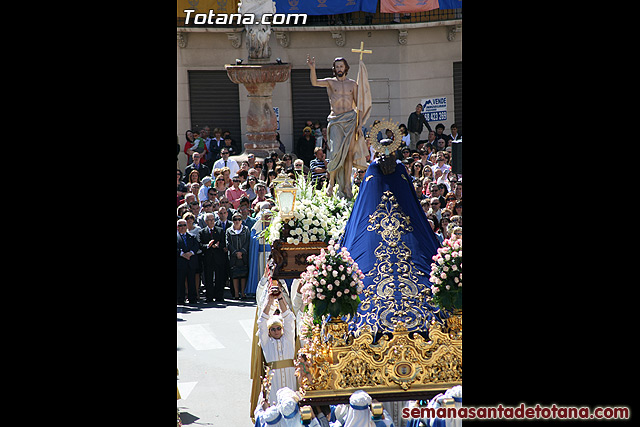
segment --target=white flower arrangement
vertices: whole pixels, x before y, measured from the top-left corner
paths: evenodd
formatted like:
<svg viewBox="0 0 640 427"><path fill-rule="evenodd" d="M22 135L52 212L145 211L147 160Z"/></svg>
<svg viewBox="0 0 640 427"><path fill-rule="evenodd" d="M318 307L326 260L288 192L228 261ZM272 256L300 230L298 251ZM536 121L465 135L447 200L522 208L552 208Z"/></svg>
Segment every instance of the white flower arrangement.
<svg viewBox="0 0 640 427"><path fill-rule="evenodd" d="M327 242L331 239L337 240L340 236L349 217L353 206L353 202L336 196L327 197L325 188L317 190L307 177L299 176L296 182L298 191L293 212L294 218L287 221L283 221L276 206L274 210L276 213L267 231L267 240L269 244L281 238L283 227L288 226L290 235L286 238L286 243L297 245L301 243L320 242Z"/></svg>

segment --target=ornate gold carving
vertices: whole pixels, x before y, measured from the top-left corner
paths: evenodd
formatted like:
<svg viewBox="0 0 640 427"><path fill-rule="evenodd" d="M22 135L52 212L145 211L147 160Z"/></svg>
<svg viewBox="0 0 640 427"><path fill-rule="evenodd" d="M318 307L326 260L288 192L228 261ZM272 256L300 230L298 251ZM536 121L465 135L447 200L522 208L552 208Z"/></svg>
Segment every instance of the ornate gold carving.
<svg viewBox="0 0 640 427"><path fill-rule="evenodd" d="M364 326L360 334L349 346L337 346L323 341L319 327L315 327L313 339L301 350L312 356L313 367L312 371L313 383L303 380L302 388L307 398L347 395L358 389L362 389L369 393L401 393L408 390L443 390L462 383L462 341L452 339L442 330L443 326L436 322L432 323L429 333L431 340L427 342L421 335L408 332L404 322L397 322L391 340L385 335L374 345L370 327Z"/></svg>
<svg viewBox="0 0 640 427"><path fill-rule="evenodd" d="M303 353L307 355L307 359L310 359L308 365L312 380L311 382L306 376L300 376L301 380L301 389L305 392L309 390L322 389L327 389L329 386L329 375L328 371L333 359L330 346L323 341L320 330L320 325L314 326L312 339L301 349L299 354Z"/></svg>
<svg viewBox="0 0 640 427"><path fill-rule="evenodd" d="M450 317L446 319L446 331L452 339L462 340L462 310L454 309Z"/></svg>
<svg viewBox="0 0 640 427"><path fill-rule="evenodd" d="M346 338L348 333L348 324L340 318L336 319L333 319L326 323L326 334L328 338L328 342L333 346L337 347L346 346L347 342Z"/></svg>

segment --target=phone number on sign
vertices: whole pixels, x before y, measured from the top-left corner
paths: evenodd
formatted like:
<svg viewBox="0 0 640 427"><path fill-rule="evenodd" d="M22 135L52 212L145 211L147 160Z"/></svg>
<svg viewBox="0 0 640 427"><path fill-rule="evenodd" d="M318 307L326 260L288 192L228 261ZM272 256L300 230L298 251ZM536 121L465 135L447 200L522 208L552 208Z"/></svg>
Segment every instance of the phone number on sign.
<svg viewBox="0 0 640 427"><path fill-rule="evenodd" d="M442 111L438 112L431 112L423 113L427 121L446 121L447 119L447 112L445 111Z"/></svg>

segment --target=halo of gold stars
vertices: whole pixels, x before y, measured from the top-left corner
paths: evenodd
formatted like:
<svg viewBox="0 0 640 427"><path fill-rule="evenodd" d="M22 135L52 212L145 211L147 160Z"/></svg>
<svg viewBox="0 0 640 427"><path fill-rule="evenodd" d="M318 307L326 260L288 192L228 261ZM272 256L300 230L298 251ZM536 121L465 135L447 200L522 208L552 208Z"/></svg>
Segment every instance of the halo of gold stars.
<svg viewBox="0 0 640 427"><path fill-rule="evenodd" d="M382 154L389 154L398 149L401 144L403 136L398 123L387 119L383 119L369 130L368 136L367 138L374 150ZM393 132L394 138L391 144L385 146L381 144L377 137L378 133L382 131L383 139L386 139L386 132L387 128Z"/></svg>

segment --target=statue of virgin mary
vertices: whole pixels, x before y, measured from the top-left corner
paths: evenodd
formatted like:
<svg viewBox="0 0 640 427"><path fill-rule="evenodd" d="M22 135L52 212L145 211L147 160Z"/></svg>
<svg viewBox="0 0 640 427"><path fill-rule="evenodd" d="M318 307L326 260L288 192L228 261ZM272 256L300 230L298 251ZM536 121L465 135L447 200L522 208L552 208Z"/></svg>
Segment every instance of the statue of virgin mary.
<svg viewBox="0 0 640 427"><path fill-rule="evenodd" d="M365 275L363 292L360 296L361 302L356 315L350 322L350 329L358 330L364 325L369 325L376 337L383 333L393 333L395 325L398 321L404 322L408 331L418 331L426 337L432 318L441 321L439 309L428 303L431 295L429 276L432 258L437 252L439 241L431 228L419 203L410 177L402 163L396 160L394 155L390 154L374 160L367 169L341 242L346 247Z"/></svg>

